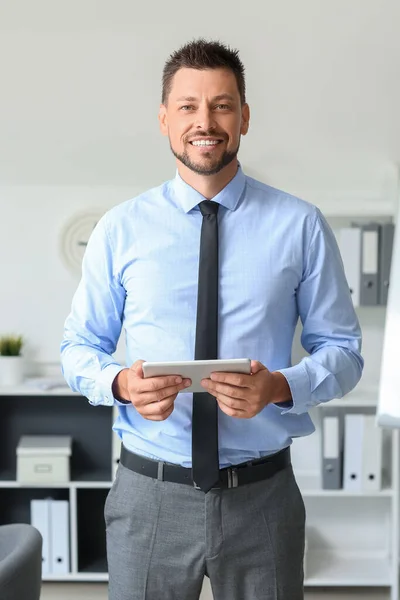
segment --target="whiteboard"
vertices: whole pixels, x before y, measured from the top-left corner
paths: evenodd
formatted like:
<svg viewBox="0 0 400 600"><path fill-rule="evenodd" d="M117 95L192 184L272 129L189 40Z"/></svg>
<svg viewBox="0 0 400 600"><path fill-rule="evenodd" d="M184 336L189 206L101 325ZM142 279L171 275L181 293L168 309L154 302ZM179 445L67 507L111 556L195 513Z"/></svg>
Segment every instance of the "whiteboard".
<svg viewBox="0 0 400 600"><path fill-rule="evenodd" d="M400 225L400 197L398 203L393 245L393 249L387 305L382 357L380 381L377 411L377 424L383 427L394 428L400 427Z"/></svg>

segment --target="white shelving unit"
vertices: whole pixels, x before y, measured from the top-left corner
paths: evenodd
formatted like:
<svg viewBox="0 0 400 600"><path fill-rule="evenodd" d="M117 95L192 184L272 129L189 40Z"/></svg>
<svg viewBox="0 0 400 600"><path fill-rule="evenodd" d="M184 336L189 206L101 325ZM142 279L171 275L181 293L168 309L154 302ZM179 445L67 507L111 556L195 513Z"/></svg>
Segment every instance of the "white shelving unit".
<svg viewBox="0 0 400 600"><path fill-rule="evenodd" d="M74 393L66 387L45 391L23 385L13 388L0 388L0 402L2 406L2 417L0 421L0 524L15 522L30 522L30 500L50 497L69 501L70 572L66 574L43 574L43 581L85 581L96 582L108 580L105 549L105 528L103 515L105 498L112 484L114 470L112 428L113 412L111 407L93 407L79 394ZM44 435L53 433L60 435L70 434L73 439L73 453L71 459L71 480L65 483L51 484L22 484L16 480L16 446L21 435Z"/></svg>
<svg viewBox="0 0 400 600"><path fill-rule="evenodd" d="M322 477L321 428L324 411L335 411L376 414L379 394L381 360L386 313L386 306L356 307L363 333L363 346L362 351L365 361L363 377L356 388L342 399L334 399L309 411L316 430L311 436L293 441L292 455L295 474L305 502L307 515L307 543L308 549L305 561L305 587L387 587L392 600L399 600L399 467L399 430L383 430L382 490L351 492L345 489L331 490L322 489ZM327 215L327 219L335 232L354 221L390 221L394 212L385 207L382 211L369 210L360 217L350 208L347 213ZM296 335L293 353L293 363L297 362L306 354L300 345L300 327Z"/></svg>
<svg viewBox="0 0 400 600"><path fill-rule="evenodd" d="M306 504L308 549L306 560L305 587L367 586L391 588L391 600L398 600L398 573L399 545L398 533L399 481L399 439L397 430L388 432L390 473L382 490L371 492L351 492L344 490L324 490L321 486L319 445L320 441L319 427L321 412L337 406L369 411L376 405L376 389L371 388L363 393L355 391L342 400L337 400L313 410L312 418L316 426L314 435L294 441L292 455L296 476ZM90 407L94 421L101 410L109 413L111 457L105 471L109 469L110 479L93 479L88 475L87 479L72 480L66 484L52 484L53 493L61 492L63 498L69 499L70 507L71 573L64 575L46 575L44 581L108 581L104 557L97 557L92 566L81 568L80 552L81 544L78 538L79 514L86 509L78 507L82 500L81 495L90 490L97 499L97 512L99 516L117 466L120 444L111 427L114 409ZM78 397L84 407L87 403L84 399L65 390L38 392L34 390L0 388L0 395L4 400L16 398L31 405L34 398L42 403L47 399L49 408L56 417L58 398ZM35 491L35 498L50 494L47 485L23 486L13 478L5 478L5 471L0 469L0 508L5 494L13 494L8 498L18 505L18 490L26 490L21 501L26 503L30 492ZM307 457L307 469L299 456ZM104 527L100 519L99 528Z"/></svg>
<svg viewBox="0 0 400 600"><path fill-rule="evenodd" d="M330 403L314 409L313 420L316 426L316 431L309 439L305 438L294 442L292 454L296 477L306 505L308 550L305 561L305 587L359 587L386 587L390 589L391 600L398 600L399 528L398 512L399 508L399 431L386 432L387 456L387 464L390 464L390 472L386 472L382 489L378 491L362 492L351 492L343 489L333 490L322 489L321 480L321 454L315 452L320 443L321 412L331 409ZM356 402L349 402L349 407L361 412L371 411L371 400L367 395L364 405L359 397ZM297 455L304 454L306 445L310 447L307 456L313 456L317 459L311 464L309 470L295 466L305 464ZM331 404L343 406L344 401ZM314 444L314 454L310 449Z"/></svg>

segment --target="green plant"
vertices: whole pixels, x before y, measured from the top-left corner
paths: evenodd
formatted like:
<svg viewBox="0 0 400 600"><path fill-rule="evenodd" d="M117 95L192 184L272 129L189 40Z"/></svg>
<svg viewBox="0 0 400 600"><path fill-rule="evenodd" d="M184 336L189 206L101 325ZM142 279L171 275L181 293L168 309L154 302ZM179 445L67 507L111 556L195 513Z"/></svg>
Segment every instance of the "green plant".
<svg viewBox="0 0 400 600"><path fill-rule="evenodd" d="M23 344L23 340L22 336L6 335L8 336L0 336L0 356L19 356L21 353L21 349Z"/></svg>

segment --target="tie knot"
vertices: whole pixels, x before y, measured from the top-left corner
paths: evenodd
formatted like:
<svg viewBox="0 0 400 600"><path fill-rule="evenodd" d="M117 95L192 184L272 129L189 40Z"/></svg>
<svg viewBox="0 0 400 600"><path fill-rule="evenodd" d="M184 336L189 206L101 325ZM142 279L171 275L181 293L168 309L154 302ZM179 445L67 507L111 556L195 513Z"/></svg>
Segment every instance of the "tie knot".
<svg viewBox="0 0 400 600"><path fill-rule="evenodd" d="M217 215L219 207L219 204L213 201L207 200L200 202L199 205L201 212L203 216L212 215Z"/></svg>

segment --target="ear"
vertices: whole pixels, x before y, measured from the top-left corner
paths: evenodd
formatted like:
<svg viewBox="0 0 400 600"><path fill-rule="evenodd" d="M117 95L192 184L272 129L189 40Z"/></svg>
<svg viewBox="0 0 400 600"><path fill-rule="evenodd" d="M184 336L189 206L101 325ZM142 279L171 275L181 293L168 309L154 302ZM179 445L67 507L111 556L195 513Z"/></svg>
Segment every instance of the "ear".
<svg viewBox="0 0 400 600"><path fill-rule="evenodd" d="M249 129L250 113L249 105L246 103L242 106L242 110L241 131L241 135L246 135Z"/></svg>
<svg viewBox="0 0 400 600"><path fill-rule="evenodd" d="M163 103L162 105L161 103L158 116L160 128L161 133L165 136L169 135L168 134L168 130L167 111L166 107Z"/></svg>

